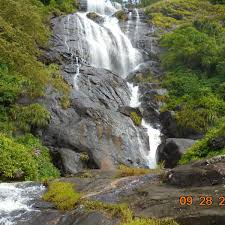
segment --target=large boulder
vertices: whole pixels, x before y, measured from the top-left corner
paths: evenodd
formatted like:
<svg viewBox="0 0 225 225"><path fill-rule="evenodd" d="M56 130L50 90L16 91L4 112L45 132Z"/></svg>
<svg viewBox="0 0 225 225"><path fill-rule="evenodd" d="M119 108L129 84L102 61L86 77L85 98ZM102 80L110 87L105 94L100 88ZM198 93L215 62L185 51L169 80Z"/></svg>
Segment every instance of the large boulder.
<svg viewBox="0 0 225 225"><path fill-rule="evenodd" d="M70 149L62 148L58 150L61 157L61 161L63 166L63 170L64 174L75 174L82 170L86 167L88 159L88 157L86 158L84 157L85 155L81 153L78 153Z"/></svg>
<svg viewBox="0 0 225 225"><path fill-rule="evenodd" d="M181 139L175 138L169 138L164 141L164 142L160 144L157 150L157 161L158 163L162 162L165 164L165 168L172 168L176 166L181 158L181 157L185 152L186 150L192 146L195 142L194 140L190 139L185 139L179 138Z"/></svg>
<svg viewBox="0 0 225 225"><path fill-rule="evenodd" d="M185 165L181 165L171 170L167 171L166 176L165 174L164 180L166 183L174 185L179 187L196 186L204 186L222 184L225 182L225 156L218 156L213 158L205 160L198 161L190 164Z"/></svg>

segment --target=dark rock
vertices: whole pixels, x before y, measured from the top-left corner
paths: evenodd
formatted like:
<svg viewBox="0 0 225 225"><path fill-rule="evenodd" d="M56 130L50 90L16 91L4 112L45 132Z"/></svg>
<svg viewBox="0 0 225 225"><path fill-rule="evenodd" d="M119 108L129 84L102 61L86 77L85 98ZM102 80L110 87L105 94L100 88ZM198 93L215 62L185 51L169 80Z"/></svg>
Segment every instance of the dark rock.
<svg viewBox="0 0 225 225"><path fill-rule="evenodd" d="M99 24L102 24L104 22L104 18L97 14L93 12L91 12L87 14L87 17L95 22Z"/></svg>
<svg viewBox="0 0 225 225"><path fill-rule="evenodd" d="M131 112L136 112L136 114L141 117L142 117L142 114L139 108L133 108L129 106L122 106L118 109L120 110L118 111L125 115L129 117L130 117Z"/></svg>
<svg viewBox="0 0 225 225"><path fill-rule="evenodd" d="M198 132L193 129L189 128L185 128L180 126L178 126L175 116L175 112L173 111L164 111L166 112L161 112L159 116L160 122L162 126L162 133L168 137L171 138L182 138L195 139L193 140L199 139L203 137L203 134L202 134Z"/></svg>
<svg viewBox="0 0 225 225"><path fill-rule="evenodd" d="M223 156L219 156L208 160L204 160L192 163L193 164L182 165L170 170L166 173L165 180L166 183L174 185L179 187L196 186L201 186L214 185L221 184L225 182L225 157Z"/></svg>
<svg viewBox="0 0 225 225"><path fill-rule="evenodd" d="M208 144L209 148L211 148L213 150L219 150L225 147L225 138L224 136L221 136L214 138L211 140L210 140Z"/></svg>
<svg viewBox="0 0 225 225"><path fill-rule="evenodd" d="M165 163L165 168L172 168L176 166L181 158L181 157L195 142L194 140L190 139L181 139L173 138L169 138L164 141L165 142L160 144L157 150L157 161L158 163L163 162Z"/></svg>

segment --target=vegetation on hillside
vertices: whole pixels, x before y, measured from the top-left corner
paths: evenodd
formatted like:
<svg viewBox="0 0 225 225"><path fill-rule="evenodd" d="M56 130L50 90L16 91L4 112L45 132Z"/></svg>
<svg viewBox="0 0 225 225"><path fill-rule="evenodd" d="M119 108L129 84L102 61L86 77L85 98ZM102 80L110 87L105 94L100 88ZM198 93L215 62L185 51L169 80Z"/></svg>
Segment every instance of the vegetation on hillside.
<svg viewBox="0 0 225 225"><path fill-rule="evenodd" d="M55 177L59 175L58 171L53 167L48 151L36 138L29 134L34 128L47 126L50 116L47 110L42 106L38 104L32 104L35 98L44 95L46 86L51 85L61 93L61 104L65 109L69 104L69 85L62 79L57 65L45 65L37 59L42 53L40 49L45 48L50 34L49 21L51 15L71 12L75 10L75 0L6 0L0 0L0 132L1 154L0 177L3 179L18 179L35 180L50 177ZM22 105L17 102L20 98L24 98L31 104ZM40 154L35 154L36 148L40 149ZM35 142L36 144L29 144Z"/></svg>
<svg viewBox="0 0 225 225"><path fill-rule="evenodd" d="M182 127L193 129L200 132L207 133L204 139L196 143L182 159L183 163L192 160L211 156L224 153L222 149L215 150L210 148L207 144L208 140L220 135L224 136L224 133L220 134L219 127L223 127L225 114L225 18L225 2L218 0L191 0L187 1L183 0L162 0L148 6L144 9L149 16L150 20L158 29L161 35L160 45L164 49L161 60L165 71L165 76L163 85L168 91L168 95L164 97L166 105L160 110L171 110L175 111L178 124Z"/></svg>

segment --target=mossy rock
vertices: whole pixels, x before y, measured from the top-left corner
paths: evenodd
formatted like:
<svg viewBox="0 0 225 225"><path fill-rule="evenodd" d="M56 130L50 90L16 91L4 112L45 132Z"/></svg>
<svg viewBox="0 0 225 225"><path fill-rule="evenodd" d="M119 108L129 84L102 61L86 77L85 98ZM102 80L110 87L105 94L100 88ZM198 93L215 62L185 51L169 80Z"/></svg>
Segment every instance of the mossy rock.
<svg viewBox="0 0 225 225"><path fill-rule="evenodd" d="M103 23L104 22L104 18L94 12L91 12L87 14L87 17L97 23Z"/></svg>
<svg viewBox="0 0 225 225"><path fill-rule="evenodd" d="M130 113L130 117L133 121L136 126L140 126L142 121L142 117L139 115L134 111Z"/></svg>
<svg viewBox="0 0 225 225"><path fill-rule="evenodd" d="M117 11L113 16L117 18L118 20L123 21L127 21L128 20L128 16L126 12L122 10L118 11Z"/></svg>

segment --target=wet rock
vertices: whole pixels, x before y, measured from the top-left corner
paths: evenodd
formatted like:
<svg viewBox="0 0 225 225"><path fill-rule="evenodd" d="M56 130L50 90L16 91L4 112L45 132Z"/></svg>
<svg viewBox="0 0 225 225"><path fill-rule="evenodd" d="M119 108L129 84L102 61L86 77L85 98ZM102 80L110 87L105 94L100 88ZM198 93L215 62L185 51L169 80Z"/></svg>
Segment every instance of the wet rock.
<svg viewBox="0 0 225 225"><path fill-rule="evenodd" d="M87 17L95 22L99 24L102 24L104 22L104 18L97 14L93 12L91 12L87 14Z"/></svg>
<svg viewBox="0 0 225 225"><path fill-rule="evenodd" d="M157 150L157 157L156 155L157 161L158 163L163 162L164 162L165 166L165 168L172 168L176 166L184 153L195 143L195 141L191 139L183 139L173 138L169 138L164 141L164 142L160 144Z"/></svg>
<svg viewBox="0 0 225 225"><path fill-rule="evenodd" d="M207 160L203 160L189 164L179 166L173 169L168 171L166 174L165 182L179 187L196 186L203 186L212 185L223 184L225 181L225 158L224 156L220 156Z"/></svg>
<svg viewBox="0 0 225 225"><path fill-rule="evenodd" d="M210 140L208 144L209 148L211 148L213 150L219 150L225 147L225 138L224 136L221 136L214 138L211 140Z"/></svg>
<svg viewBox="0 0 225 225"><path fill-rule="evenodd" d="M118 20L123 21L127 21L128 20L128 16L126 12L122 10L120 10L116 12L113 16L117 18Z"/></svg>

